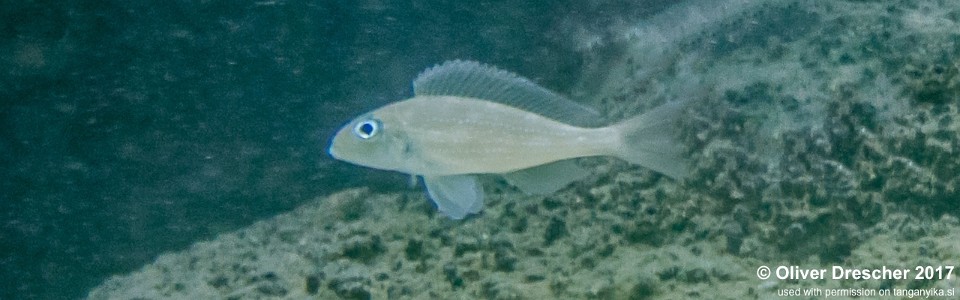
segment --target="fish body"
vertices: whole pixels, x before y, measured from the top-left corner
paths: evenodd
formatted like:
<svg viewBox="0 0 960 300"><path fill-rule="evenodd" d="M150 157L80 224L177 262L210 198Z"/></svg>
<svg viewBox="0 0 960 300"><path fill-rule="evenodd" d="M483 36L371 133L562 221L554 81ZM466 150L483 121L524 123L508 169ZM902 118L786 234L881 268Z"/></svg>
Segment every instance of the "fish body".
<svg viewBox="0 0 960 300"><path fill-rule="evenodd" d="M668 130L679 111L679 105L665 105L643 115L607 126L598 126L604 122L595 111L565 99L521 77L489 66L467 61L451 61L427 70L414 81L415 97L386 105L356 118L339 130L333 139L328 152L335 158L368 167L397 171L423 177L430 197L444 214L457 220L481 210L484 192L474 176L478 174L496 174L504 176L510 183L529 193L549 193L588 174L573 162L573 158L610 155L648 167L673 177L683 177L686 173L686 163L678 156L679 150Z"/></svg>
<svg viewBox="0 0 960 300"><path fill-rule="evenodd" d="M584 128L573 126L503 104L472 98L453 96L419 96L386 106L372 113L369 117L380 121L384 126L384 134L395 134L397 139L403 139L407 149L394 161L402 163L394 167L373 165L369 167L394 170L410 174L437 176L464 174L507 173L569 158L602 155L610 152L604 149L613 144L612 135L606 134L607 128ZM355 158L356 163L363 164L363 158ZM346 153L333 156L347 157ZM389 124L396 124L396 128L391 128Z"/></svg>

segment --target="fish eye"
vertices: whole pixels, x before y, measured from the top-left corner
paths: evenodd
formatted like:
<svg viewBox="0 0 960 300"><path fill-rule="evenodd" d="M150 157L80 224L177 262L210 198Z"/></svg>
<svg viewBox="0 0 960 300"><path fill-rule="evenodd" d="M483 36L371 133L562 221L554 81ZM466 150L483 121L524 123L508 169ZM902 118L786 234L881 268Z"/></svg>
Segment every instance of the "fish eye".
<svg viewBox="0 0 960 300"><path fill-rule="evenodd" d="M354 127L354 133L362 139L368 139L376 135L380 128L380 122L374 119L372 120L366 120L359 123Z"/></svg>

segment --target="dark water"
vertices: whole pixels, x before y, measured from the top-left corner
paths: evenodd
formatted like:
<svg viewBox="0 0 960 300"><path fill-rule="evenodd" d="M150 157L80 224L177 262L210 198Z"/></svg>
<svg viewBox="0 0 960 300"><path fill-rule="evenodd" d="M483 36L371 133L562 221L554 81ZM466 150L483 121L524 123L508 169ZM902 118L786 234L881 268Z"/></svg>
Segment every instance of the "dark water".
<svg viewBox="0 0 960 300"><path fill-rule="evenodd" d="M523 74L542 74L535 80L562 92L566 83L577 81L581 60L563 33L565 26L580 22L590 28L604 28L622 15L643 16L665 6L661 3L625 6L619 0L585 4L575 1L483 1L477 2L401 1L278 1L248 2L220 1L5 1L0 6L0 158L0 299L43 298L78 298L109 275L132 271L162 252L183 249L190 244L288 210L309 199L362 183L384 189L404 187L405 176L354 168L345 172L324 153L328 138L335 128L357 113L410 94L409 81L424 67L449 59L460 58L489 62Z"/></svg>

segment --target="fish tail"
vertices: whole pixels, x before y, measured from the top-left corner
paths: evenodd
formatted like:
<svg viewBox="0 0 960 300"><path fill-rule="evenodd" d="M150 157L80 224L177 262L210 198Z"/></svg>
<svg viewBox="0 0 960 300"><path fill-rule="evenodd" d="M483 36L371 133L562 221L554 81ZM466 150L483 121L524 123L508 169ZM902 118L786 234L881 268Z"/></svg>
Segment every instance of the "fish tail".
<svg viewBox="0 0 960 300"><path fill-rule="evenodd" d="M646 167L675 179L679 179L689 175L689 166L687 160L682 157L683 149L677 139L675 127L677 120L681 115L684 106L684 102L670 102L638 116L630 118L617 124L613 125L620 135L620 142L617 146L614 155L631 163Z"/></svg>

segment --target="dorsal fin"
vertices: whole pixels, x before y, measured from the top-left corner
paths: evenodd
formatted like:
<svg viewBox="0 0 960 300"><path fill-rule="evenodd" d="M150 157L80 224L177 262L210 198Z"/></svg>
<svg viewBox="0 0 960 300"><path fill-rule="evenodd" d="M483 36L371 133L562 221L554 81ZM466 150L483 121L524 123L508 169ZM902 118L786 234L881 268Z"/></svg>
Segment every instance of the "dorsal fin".
<svg viewBox="0 0 960 300"><path fill-rule="evenodd" d="M597 111L567 99L540 86L527 79L510 72L501 70L491 66L472 61L453 60L448 61L423 71L414 81L414 94L420 96L426 95L441 96L456 96L476 98L500 103L521 109L571 125L585 127L596 127L604 125L604 120Z"/></svg>

